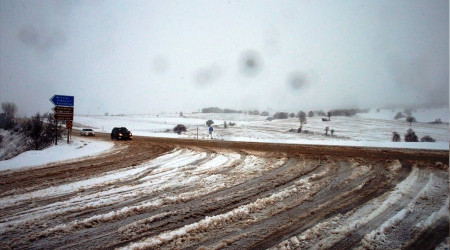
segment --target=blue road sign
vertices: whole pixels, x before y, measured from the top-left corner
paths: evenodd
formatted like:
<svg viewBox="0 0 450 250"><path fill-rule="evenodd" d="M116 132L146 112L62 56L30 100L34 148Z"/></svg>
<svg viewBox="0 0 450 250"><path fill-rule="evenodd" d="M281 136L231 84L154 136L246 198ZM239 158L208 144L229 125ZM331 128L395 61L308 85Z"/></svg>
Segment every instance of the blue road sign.
<svg viewBox="0 0 450 250"><path fill-rule="evenodd" d="M213 132L213 128L211 127L209 127L209 132Z"/></svg>
<svg viewBox="0 0 450 250"><path fill-rule="evenodd" d="M61 106L74 106L74 96L55 95L54 95L50 100L54 105Z"/></svg>

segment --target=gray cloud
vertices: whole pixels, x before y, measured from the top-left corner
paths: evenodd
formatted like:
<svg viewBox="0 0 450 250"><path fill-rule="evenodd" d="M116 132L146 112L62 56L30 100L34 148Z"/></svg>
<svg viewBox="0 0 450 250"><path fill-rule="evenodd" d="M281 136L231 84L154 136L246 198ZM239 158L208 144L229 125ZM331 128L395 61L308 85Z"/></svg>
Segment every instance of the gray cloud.
<svg viewBox="0 0 450 250"><path fill-rule="evenodd" d="M40 30L36 29L33 25L27 25L20 28L18 32L18 39L24 44L33 48L40 50L47 50L55 48L60 46L64 44L66 39L65 34L61 31L55 30L51 31L47 30Z"/></svg>
<svg viewBox="0 0 450 250"><path fill-rule="evenodd" d="M2 0L0 6L0 101L15 101L23 114L49 111L53 105L47 100L54 94L75 95L76 112L84 114L108 113L143 113L165 111L195 111L206 106L216 106L240 109L263 109L295 111L302 109L325 109L341 107L426 106L449 105L449 24L448 1L385 0L364 2L286 1L205 2L145 1L46 1Z"/></svg>

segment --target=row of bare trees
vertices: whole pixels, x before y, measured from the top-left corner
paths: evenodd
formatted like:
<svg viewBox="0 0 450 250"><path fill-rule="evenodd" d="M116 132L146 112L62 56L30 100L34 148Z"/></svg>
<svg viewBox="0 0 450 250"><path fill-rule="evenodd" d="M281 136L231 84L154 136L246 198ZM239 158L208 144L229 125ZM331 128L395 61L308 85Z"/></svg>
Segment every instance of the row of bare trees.
<svg viewBox="0 0 450 250"><path fill-rule="evenodd" d="M410 127L410 130L409 128L404 136L404 141L407 142L419 142L418 137L412 129ZM401 140L400 134L394 131L392 134L392 141L395 142L400 142ZM422 142L435 142L435 139L431 137L428 135L424 136L419 140Z"/></svg>

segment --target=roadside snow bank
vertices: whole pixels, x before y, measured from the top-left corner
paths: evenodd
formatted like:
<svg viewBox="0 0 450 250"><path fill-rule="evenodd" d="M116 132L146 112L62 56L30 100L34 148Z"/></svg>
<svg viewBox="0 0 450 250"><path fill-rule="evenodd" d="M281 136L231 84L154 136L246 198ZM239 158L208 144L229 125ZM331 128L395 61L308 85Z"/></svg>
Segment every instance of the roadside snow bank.
<svg viewBox="0 0 450 250"><path fill-rule="evenodd" d="M228 137L223 139L228 141L251 142L276 143L296 144L315 145L341 146L362 147L387 148L412 149L444 150L449 150L449 142L400 142L378 141L359 141L337 140L330 141L320 140L298 139L293 140L289 139L259 139L243 137Z"/></svg>
<svg viewBox="0 0 450 250"><path fill-rule="evenodd" d="M111 142L107 142L89 139L74 139L72 143L67 145L66 141L42 150L34 150L28 151L8 160L0 161L0 171L11 170L15 170L23 168L34 167L43 165L53 163L84 157L96 155L112 148L114 144Z"/></svg>

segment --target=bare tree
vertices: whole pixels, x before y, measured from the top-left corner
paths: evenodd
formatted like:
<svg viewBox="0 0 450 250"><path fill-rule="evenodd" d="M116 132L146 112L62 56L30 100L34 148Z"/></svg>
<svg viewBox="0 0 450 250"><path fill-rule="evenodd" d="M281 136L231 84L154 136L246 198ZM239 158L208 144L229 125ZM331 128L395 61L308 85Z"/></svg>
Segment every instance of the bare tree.
<svg viewBox="0 0 450 250"><path fill-rule="evenodd" d="M405 139L404 137L405 142L418 142L418 138L414 131L412 129L408 129L406 134L405 135Z"/></svg>
<svg viewBox="0 0 450 250"><path fill-rule="evenodd" d="M335 131L336 130L332 129L330 131L332 138L333 136Z"/></svg>
<svg viewBox="0 0 450 250"><path fill-rule="evenodd" d="M224 123L224 128L227 128L227 124L225 120Z"/></svg>
<svg viewBox="0 0 450 250"><path fill-rule="evenodd" d="M300 132L302 129L303 124L305 124L307 122L306 113L302 111L301 111L298 113L300 125Z"/></svg>
<svg viewBox="0 0 450 250"><path fill-rule="evenodd" d="M331 112L329 111L327 112L328 120L331 120Z"/></svg>
<svg viewBox="0 0 450 250"><path fill-rule="evenodd" d="M327 125L325 128L325 133L326 131L325 135L328 135L329 127Z"/></svg>
<svg viewBox="0 0 450 250"><path fill-rule="evenodd" d="M401 141L400 135L396 132L394 131L392 134L392 140L393 142L397 142Z"/></svg>
<svg viewBox="0 0 450 250"><path fill-rule="evenodd" d="M313 117L314 116L314 112L313 111L309 111L308 113L308 117Z"/></svg>
<svg viewBox="0 0 450 250"><path fill-rule="evenodd" d="M15 103L9 102L3 102L1 105L2 109L5 114L7 118L14 118L15 115L17 111L17 107Z"/></svg>
<svg viewBox="0 0 450 250"><path fill-rule="evenodd" d="M14 121L14 117L16 112L17 112L17 106L13 103L9 102L5 102L1 104L3 112L5 112L0 114L0 128L2 128L8 130L14 128L16 124Z"/></svg>
<svg viewBox="0 0 450 250"><path fill-rule="evenodd" d="M406 119L407 122L409 122L409 126L411 126L412 122L416 122L416 118L412 116L408 116Z"/></svg>

